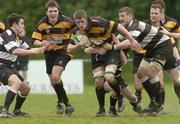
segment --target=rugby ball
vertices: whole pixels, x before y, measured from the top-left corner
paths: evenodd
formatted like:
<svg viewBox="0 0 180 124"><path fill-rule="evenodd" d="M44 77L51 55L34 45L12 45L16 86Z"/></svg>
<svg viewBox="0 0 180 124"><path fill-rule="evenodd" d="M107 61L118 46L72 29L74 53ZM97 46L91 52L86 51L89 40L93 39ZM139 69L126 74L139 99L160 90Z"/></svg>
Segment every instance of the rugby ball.
<svg viewBox="0 0 180 124"><path fill-rule="evenodd" d="M74 43L77 44L81 41L81 38L85 35L81 34L78 33L74 35L73 38Z"/></svg>

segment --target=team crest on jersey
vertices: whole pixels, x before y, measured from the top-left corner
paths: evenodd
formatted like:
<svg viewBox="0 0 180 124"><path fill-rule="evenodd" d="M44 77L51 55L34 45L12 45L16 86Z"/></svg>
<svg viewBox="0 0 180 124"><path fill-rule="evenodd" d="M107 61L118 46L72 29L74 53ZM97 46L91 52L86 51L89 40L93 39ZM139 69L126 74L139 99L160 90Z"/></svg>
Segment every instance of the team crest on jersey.
<svg viewBox="0 0 180 124"><path fill-rule="evenodd" d="M61 66L63 62L61 61L59 61L59 63Z"/></svg>
<svg viewBox="0 0 180 124"><path fill-rule="evenodd" d="M49 34L50 32L50 30L48 28L46 31L46 34Z"/></svg>

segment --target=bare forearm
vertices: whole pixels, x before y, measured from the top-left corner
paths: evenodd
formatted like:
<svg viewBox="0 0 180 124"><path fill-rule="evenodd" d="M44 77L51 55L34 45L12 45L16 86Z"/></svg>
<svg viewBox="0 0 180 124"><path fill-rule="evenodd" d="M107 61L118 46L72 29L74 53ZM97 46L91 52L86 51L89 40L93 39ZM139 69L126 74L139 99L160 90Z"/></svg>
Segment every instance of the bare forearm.
<svg viewBox="0 0 180 124"><path fill-rule="evenodd" d="M123 41L118 43L114 45L114 48L117 49L125 49L130 47L130 43L129 40L125 40Z"/></svg>
<svg viewBox="0 0 180 124"><path fill-rule="evenodd" d="M41 48L34 48L27 50L19 48L18 48L14 50L13 51L12 53L19 56L23 56L30 55L43 53L43 49Z"/></svg>
<svg viewBox="0 0 180 124"><path fill-rule="evenodd" d="M120 24L119 24L117 28L117 30L123 34L130 42L131 44L134 40L134 39L126 29Z"/></svg>
<svg viewBox="0 0 180 124"><path fill-rule="evenodd" d="M98 54L98 53L97 49L96 49L92 47L87 47L89 48L85 48L84 51L85 53L94 54Z"/></svg>
<svg viewBox="0 0 180 124"><path fill-rule="evenodd" d="M75 45L69 44L67 48L67 52L70 53L72 53L79 49L81 46L77 44Z"/></svg>
<svg viewBox="0 0 180 124"><path fill-rule="evenodd" d="M167 35L171 37L178 38L180 38L180 33L172 33L170 31Z"/></svg>

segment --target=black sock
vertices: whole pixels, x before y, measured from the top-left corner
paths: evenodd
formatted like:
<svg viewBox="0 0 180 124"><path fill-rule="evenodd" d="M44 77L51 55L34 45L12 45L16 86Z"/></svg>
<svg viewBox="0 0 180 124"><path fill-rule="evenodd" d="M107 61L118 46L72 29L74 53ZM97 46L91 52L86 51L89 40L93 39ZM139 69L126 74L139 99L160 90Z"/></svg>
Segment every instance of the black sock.
<svg viewBox="0 0 180 124"><path fill-rule="evenodd" d="M111 85L110 86L116 93L118 98L120 94L120 86L118 81L116 81Z"/></svg>
<svg viewBox="0 0 180 124"><path fill-rule="evenodd" d="M8 108L6 109L8 110L16 95L16 93L12 92L14 91L8 90L8 92L7 92L4 104L4 107Z"/></svg>
<svg viewBox="0 0 180 124"><path fill-rule="evenodd" d="M174 90L178 98L180 99L180 86L174 86Z"/></svg>
<svg viewBox="0 0 180 124"><path fill-rule="evenodd" d="M150 82L149 79L144 82L142 84L144 88L148 94L150 98L150 100L152 100L154 96L153 95L153 90Z"/></svg>
<svg viewBox="0 0 180 124"><path fill-rule="evenodd" d="M96 95L98 100L99 106L100 108L104 108L105 96L105 92L104 88L98 89L96 87Z"/></svg>
<svg viewBox="0 0 180 124"><path fill-rule="evenodd" d="M53 87L55 90L58 98L58 102L62 102L63 100L63 102L67 107L69 105L69 101L65 90L63 86L63 83L61 82L59 83L54 85Z"/></svg>
<svg viewBox="0 0 180 124"><path fill-rule="evenodd" d="M136 92L135 93L136 96L141 96L142 93L141 90L137 90L135 87Z"/></svg>
<svg viewBox="0 0 180 124"><path fill-rule="evenodd" d="M117 97L110 96L110 107L114 107L114 109L117 101Z"/></svg>
<svg viewBox="0 0 180 124"><path fill-rule="evenodd" d="M165 90L163 88L160 92L160 95L161 105L164 105L165 99Z"/></svg>
<svg viewBox="0 0 180 124"><path fill-rule="evenodd" d="M152 84L153 94L155 95L153 95L155 98L155 102L159 104L161 104L160 90L160 81L155 82L157 83Z"/></svg>
<svg viewBox="0 0 180 124"><path fill-rule="evenodd" d="M14 110L17 109L21 109L22 104L23 104L26 99L26 96L22 96L18 94L17 94L16 98L16 102Z"/></svg>

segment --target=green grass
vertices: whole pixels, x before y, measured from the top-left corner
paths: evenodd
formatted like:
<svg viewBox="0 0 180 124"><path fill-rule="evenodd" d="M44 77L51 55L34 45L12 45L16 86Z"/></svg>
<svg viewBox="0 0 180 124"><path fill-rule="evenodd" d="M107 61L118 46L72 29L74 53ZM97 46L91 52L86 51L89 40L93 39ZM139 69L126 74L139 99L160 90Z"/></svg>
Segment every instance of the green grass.
<svg viewBox="0 0 180 124"><path fill-rule="evenodd" d="M25 111L30 113L33 116L29 118L15 117L17 118L6 119L0 118L0 124L56 124L180 124L180 106L178 103L177 98L173 90L173 87L169 80L167 74L165 74L165 82L166 96L164 112L168 114L164 114L153 117L142 117L133 112L129 103L126 99L126 106L124 112L120 113L118 117L111 117L107 115L106 117L95 117L95 113L96 113L98 109L98 105L97 100L95 94L95 90L91 73L90 68L90 64L86 63L85 66L85 74L89 74L85 76L85 89L84 94L74 95L68 95L71 102L75 108L75 112L70 116L61 115L57 115L55 111L56 103L56 95L40 94L30 94L22 109ZM133 81L130 64L128 64L124 69L123 75L125 79L129 84L134 93L134 88ZM143 108L148 105L149 101L145 92L143 92L143 97L142 106ZM106 112L108 111L109 103L109 93L106 96ZM5 95L0 95L0 103L2 106L4 99ZM12 111L14 104L14 102L11 106L10 111Z"/></svg>
<svg viewBox="0 0 180 124"><path fill-rule="evenodd" d="M56 97L55 95L51 95L43 94L45 95L30 94L23 108L23 110L27 111L27 112L31 113L32 117L28 118L16 117L17 118L7 119L0 119L0 124L31 124L35 123L40 124L55 124L59 123L64 124L100 124L98 123L105 124L114 124L118 123L123 124L131 124L129 123L138 124L159 124L157 123L164 124L179 124L180 122L180 107L178 103L172 87L169 83L167 86L166 84L166 102L164 111L165 111L169 114L165 114L154 117L141 117L131 110L131 106L129 104L128 100L126 100L126 107L124 112L119 114L119 117L109 117L108 115L105 117L95 117L95 113L96 113L98 108L97 103L97 102L94 90L94 86L86 86L85 89L85 93L81 95L69 95L70 100L76 109L73 115L69 116L61 115L57 115L55 112L56 101ZM148 104L148 100L145 93L143 93L144 98L142 104L143 108L144 107ZM109 101L109 94L107 94L106 97L106 111L108 111ZM1 95L0 103L3 104L4 95ZM12 111L12 107L11 106L10 111ZM10 105L13 106L15 105Z"/></svg>

